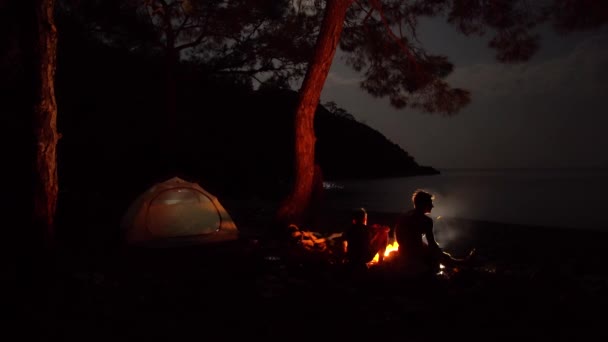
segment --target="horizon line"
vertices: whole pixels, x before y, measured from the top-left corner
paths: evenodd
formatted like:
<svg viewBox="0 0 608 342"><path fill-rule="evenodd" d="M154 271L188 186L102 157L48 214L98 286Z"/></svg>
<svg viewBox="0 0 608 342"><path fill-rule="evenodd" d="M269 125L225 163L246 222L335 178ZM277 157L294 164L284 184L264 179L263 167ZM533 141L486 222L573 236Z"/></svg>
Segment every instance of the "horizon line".
<svg viewBox="0 0 608 342"><path fill-rule="evenodd" d="M556 169L565 170L596 169L594 170L602 169L608 169L608 166L557 166L559 167L551 166L544 167L432 167L438 170L558 170Z"/></svg>

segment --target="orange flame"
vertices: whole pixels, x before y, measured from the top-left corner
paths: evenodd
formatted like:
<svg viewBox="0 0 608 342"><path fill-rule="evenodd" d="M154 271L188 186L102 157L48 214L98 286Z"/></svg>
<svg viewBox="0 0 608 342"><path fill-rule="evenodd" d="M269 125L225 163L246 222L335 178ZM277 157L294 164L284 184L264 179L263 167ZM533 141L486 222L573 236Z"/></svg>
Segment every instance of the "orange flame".
<svg viewBox="0 0 608 342"><path fill-rule="evenodd" d="M386 259L392 252L397 252L398 250L399 245L396 240L392 243L390 243L388 244L384 254L384 258ZM379 254L377 253L374 257L370 263L371 264L375 264L379 262Z"/></svg>

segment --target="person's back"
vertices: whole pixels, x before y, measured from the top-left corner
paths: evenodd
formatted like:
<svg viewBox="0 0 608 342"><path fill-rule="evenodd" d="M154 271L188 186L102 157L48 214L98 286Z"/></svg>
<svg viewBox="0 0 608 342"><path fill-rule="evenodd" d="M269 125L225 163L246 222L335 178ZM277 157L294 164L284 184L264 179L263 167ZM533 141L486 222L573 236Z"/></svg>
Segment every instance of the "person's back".
<svg viewBox="0 0 608 342"><path fill-rule="evenodd" d="M389 228L384 226L374 225L371 227L367 225L367 213L364 208L359 208L354 212L351 225L346 231L343 236L346 243L346 257L349 264L358 268L362 268L367 267L367 263L371 262L376 254L381 254L378 261L381 262L388 242L388 234Z"/></svg>
<svg viewBox="0 0 608 342"><path fill-rule="evenodd" d="M354 264L364 264L368 262L370 251L369 245L370 239L368 227L361 222L354 222L345 233L345 239L347 243L346 257L349 263Z"/></svg>
<svg viewBox="0 0 608 342"><path fill-rule="evenodd" d="M403 256L418 257L424 253L424 249L427 247L422 238L428 230L432 229L432 219L427 216L419 210L414 209L409 211L400 218L395 229L395 236L396 240L399 245L399 254Z"/></svg>

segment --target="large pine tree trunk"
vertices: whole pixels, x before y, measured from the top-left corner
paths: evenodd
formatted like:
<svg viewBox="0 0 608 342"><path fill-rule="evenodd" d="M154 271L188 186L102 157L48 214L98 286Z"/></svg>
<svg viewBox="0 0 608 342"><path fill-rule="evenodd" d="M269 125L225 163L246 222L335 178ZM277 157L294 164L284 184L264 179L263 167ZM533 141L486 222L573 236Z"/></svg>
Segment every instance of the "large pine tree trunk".
<svg viewBox="0 0 608 342"><path fill-rule="evenodd" d="M35 150L34 177L33 181L34 191L34 226L43 237L48 246L52 245L54 240L54 220L56 211L58 192L57 157L56 149L59 136L57 129L57 109L54 84L56 64L57 33L53 13L56 0L34 0L37 26L37 39L34 43L34 65L37 69L34 75L34 93L33 127Z"/></svg>
<svg viewBox="0 0 608 342"><path fill-rule="evenodd" d="M314 117L321 93L332 63L340 38L346 13L353 0L328 0L326 6L321 29L316 44L314 53L301 88L295 118L295 176L292 191L282 203L277 213L277 219L280 224L295 223L301 223L309 206L312 192L315 160L315 150Z"/></svg>

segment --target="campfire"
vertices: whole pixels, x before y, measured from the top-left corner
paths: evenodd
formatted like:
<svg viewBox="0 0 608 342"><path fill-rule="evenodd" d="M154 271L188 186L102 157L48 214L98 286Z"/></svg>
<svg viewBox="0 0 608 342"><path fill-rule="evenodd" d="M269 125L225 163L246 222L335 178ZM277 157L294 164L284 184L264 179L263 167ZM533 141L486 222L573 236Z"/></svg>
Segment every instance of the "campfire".
<svg viewBox="0 0 608 342"><path fill-rule="evenodd" d="M385 262L392 257L394 251L397 254L399 245L396 241L392 241L394 242L388 244L386 249L384 253L384 260ZM443 264L439 264L439 272L436 274L442 276L447 276L446 269L446 268ZM368 263L368 267L369 266L375 265L379 263L379 254L377 253L372 260Z"/></svg>
<svg viewBox="0 0 608 342"><path fill-rule="evenodd" d="M398 252L398 249L399 245L396 240L388 244L386 249L384 253L384 260L386 260L391 257L391 253L396 252ZM369 264L372 265L377 264L379 261L379 254L377 253Z"/></svg>

